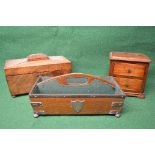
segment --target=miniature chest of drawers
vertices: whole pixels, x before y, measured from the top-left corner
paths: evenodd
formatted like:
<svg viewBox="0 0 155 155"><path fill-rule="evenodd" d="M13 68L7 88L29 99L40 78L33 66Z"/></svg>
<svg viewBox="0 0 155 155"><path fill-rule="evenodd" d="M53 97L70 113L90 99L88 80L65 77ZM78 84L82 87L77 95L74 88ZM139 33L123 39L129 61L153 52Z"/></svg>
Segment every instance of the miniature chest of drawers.
<svg viewBox="0 0 155 155"><path fill-rule="evenodd" d="M144 98L144 89L147 77L148 69L149 69L149 65L151 62L151 60L145 55L140 53L136 53L118 52L111 52L109 57L110 61L110 66L109 75L114 77L115 79L119 84L126 95L131 96L136 96L140 98Z"/></svg>

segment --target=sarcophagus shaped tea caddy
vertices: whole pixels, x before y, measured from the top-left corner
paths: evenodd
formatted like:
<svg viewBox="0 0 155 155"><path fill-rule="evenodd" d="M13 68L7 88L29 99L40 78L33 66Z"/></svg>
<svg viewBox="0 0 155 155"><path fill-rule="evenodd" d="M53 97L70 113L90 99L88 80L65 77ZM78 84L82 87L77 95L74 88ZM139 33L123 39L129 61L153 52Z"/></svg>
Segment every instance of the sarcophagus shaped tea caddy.
<svg viewBox="0 0 155 155"><path fill-rule="evenodd" d="M62 56L48 56L44 54L38 53L39 54L34 54L30 55L26 58L20 59L7 60L5 64L5 72L6 78L11 95L14 96L22 94L28 94L30 91L33 85L37 79L40 75L44 75L53 76L60 75L68 73L70 73L72 69L71 63L69 60Z"/></svg>

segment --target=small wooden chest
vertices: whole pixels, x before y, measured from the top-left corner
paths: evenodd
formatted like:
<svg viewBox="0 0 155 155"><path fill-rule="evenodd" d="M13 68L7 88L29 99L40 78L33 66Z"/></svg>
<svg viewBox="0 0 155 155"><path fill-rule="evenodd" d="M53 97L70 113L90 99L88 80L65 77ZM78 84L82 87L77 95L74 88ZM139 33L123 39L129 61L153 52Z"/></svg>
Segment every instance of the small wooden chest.
<svg viewBox="0 0 155 155"><path fill-rule="evenodd" d="M149 65L151 61L146 55L140 53L136 53L118 52L111 52L110 55L110 66L109 75L114 77L121 87L128 96L136 96L140 98L144 98L144 89L147 77L148 69L149 69Z"/></svg>
<svg viewBox="0 0 155 155"><path fill-rule="evenodd" d="M29 56L26 58L21 59L7 60L5 64L5 72L6 78L11 95L14 96L22 94L26 94L29 93L32 87L36 80L37 80L38 76L43 75L54 76L70 73L72 68L71 66L71 62L69 60L62 56L48 56L44 54L39 53L37 54L33 54Z"/></svg>
<svg viewBox="0 0 155 155"><path fill-rule="evenodd" d="M31 105L33 109L34 113L34 117L38 117L40 115L81 115L112 114L119 118L122 107L124 103L125 95L123 91L120 88L116 81L111 77L106 77L104 78L85 74L79 73L70 73L72 74L67 74L55 77L44 79L46 77L40 77L36 82L29 94Z"/></svg>

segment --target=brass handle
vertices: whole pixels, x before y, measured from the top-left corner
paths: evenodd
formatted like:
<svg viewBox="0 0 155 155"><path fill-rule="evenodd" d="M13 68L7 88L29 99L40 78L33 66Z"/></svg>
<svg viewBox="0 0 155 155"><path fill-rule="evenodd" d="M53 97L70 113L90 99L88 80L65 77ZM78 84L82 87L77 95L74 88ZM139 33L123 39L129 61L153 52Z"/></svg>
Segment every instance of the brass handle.
<svg viewBox="0 0 155 155"><path fill-rule="evenodd" d="M97 76L93 76L88 74L78 73L69 73L71 74L66 74L54 77L52 77L52 80L56 80L62 85L68 85L67 77L68 79L68 77L75 78L86 78L88 79L87 83L82 83L82 85L86 84L89 85L91 84L93 80L99 80L101 82L111 86L111 87L115 89L115 84L111 82L110 81L103 78ZM40 84L43 83L47 83L45 82L49 81L49 79L47 80L43 80L45 81L40 82ZM72 86L78 86L78 85L73 83Z"/></svg>
<svg viewBox="0 0 155 155"><path fill-rule="evenodd" d="M36 54L32 54L27 57L27 61L31 61L44 60L48 60L49 58L46 54L38 53Z"/></svg>
<svg viewBox="0 0 155 155"><path fill-rule="evenodd" d="M68 85L67 80L68 77L75 78L87 78L88 82L87 80L87 83L83 83L89 85L91 84L93 80L98 80L109 85L114 88L115 88L115 84L109 81L97 76L93 76L88 74L78 73L69 73L71 74L66 74L58 77L59 82L65 85ZM76 86L78 85L73 85Z"/></svg>

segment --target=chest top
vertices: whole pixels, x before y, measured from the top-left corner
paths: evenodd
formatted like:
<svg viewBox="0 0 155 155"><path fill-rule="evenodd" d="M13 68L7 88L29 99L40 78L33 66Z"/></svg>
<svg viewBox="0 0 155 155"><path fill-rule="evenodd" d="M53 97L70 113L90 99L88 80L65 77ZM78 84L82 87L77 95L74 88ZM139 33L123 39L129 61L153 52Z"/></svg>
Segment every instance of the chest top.
<svg viewBox="0 0 155 155"><path fill-rule="evenodd" d="M64 68L71 68L71 61L66 58L62 56L48 56L44 54L40 53L36 53L38 54L34 54L30 55L26 58L19 59L15 59L7 60L4 67L6 75L29 74L34 73L49 72L49 73L54 70L63 70ZM69 67L68 66L69 64ZM68 67L65 67L66 66Z"/></svg>
<svg viewBox="0 0 155 155"><path fill-rule="evenodd" d="M140 53L136 53L122 52L111 52L110 55L110 60L116 60L125 61L140 62L151 63L151 59L144 54Z"/></svg>

